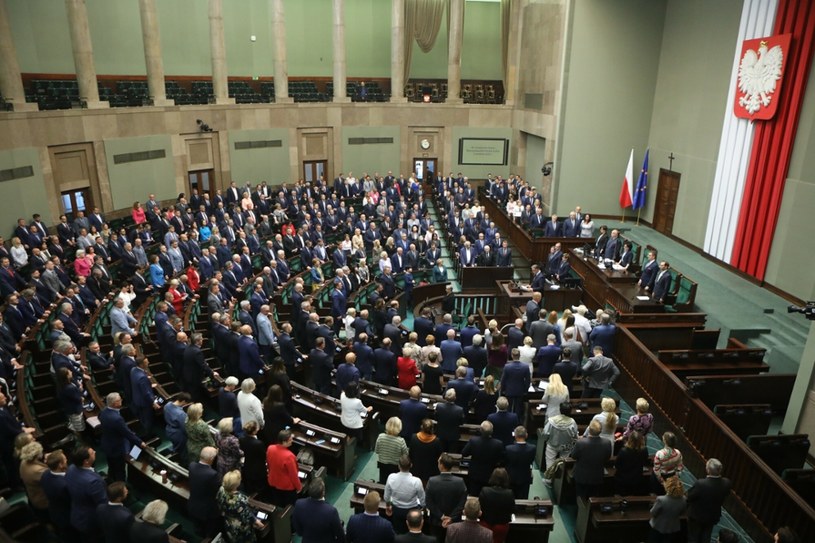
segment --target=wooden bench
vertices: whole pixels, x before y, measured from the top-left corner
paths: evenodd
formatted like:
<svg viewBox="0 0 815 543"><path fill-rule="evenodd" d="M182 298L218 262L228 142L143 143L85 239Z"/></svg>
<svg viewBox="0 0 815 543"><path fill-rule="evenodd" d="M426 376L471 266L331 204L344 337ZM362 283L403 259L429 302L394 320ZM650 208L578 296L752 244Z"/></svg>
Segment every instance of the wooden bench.
<svg viewBox="0 0 815 543"><path fill-rule="evenodd" d="M756 374L769 371L769 366L762 360L767 350L763 349L710 349L706 350L660 350L658 354L659 360L669 369L678 375L683 376L692 374L696 375L717 374Z"/></svg>
<svg viewBox="0 0 815 543"><path fill-rule="evenodd" d="M807 434L789 434L785 435L752 435L747 438L747 446L753 451L774 471L780 475L786 469L797 469L803 467L806 461L808 452L811 444Z"/></svg>
<svg viewBox="0 0 815 543"><path fill-rule="evenodd" d="M554 503L561 505L569 505L575 503L576 498L575 483L573 477L574 466L576 461L571 458L566 458L561 468L553 479L552 493ZM615 487L614 478L616 471L614 466L615 460L613 456L606 464L602 486L600 492L601 496L615 496ZM649 467L643 470L641 485L643 488L647 488L650 480L652 471Z"/></svg>
<svg viewBox="0 0 815 543"><path fill-rule="evenodd" d="M731 375L688 375L684 378L690 393L701 400L711 409L723 399L733 403L758 403L769 404L775 415L782 415L786 412L797 374L785 374L763 373L756 375L741 375L735 377Z"/></svg>
<svg viewBox="0 0 815 543"><path fill-rule="evenodd" d="M782 479L805 500L809 503L815 503L815 470L811 469L787 469L782 472Z"/></svg>
<svg viewBox="0 0 815 543"><path fill-rule="evenodd" d="M714 413L737 435L746 441L748 436L766 434L769 430L770 425L773 417L773 412L769 404L719 404L714 407Z"/></svg>

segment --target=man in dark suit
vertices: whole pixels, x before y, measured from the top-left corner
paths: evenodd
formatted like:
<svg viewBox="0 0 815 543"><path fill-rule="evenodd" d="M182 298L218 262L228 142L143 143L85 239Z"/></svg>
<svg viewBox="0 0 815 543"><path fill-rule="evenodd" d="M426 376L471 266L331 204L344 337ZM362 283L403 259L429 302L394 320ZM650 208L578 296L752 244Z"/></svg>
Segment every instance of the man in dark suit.
<svg viewBox="0 0 815 543"><path fill-rule="evenodd" d="M461 366L455 369L455 379L449 380L447 388L456 390L456 396L455 403L464 409L466 413L469 409L470 405L475 398L479 388L471 381L466 379L467 367Z"/></svg>
<svg viewBox="0 0 815 543"><path fill-rule="evenodd" d="M137 445L142 448L146 446L144 442L128 427L120 413L122 406L122 397L116 392L106 395L106 408L101 411L99 415L101 426L101 449L107 455L109 479L113 481L126 481L125 466L125 455L132 447Z"/></svg>
<svg viewBox="0 0 815 543"><path fill-rule="evenodd" d="M184 351L179 385L183 391L189 392L192 398L193 402L200 402L204 400L204 394L205 390L201 382L205 376L212 378L219 375L212 370L206 362L203 351L201 349L203 342L203 336L199 333L193 333L191 339L191 343Z"/></svg>
<svg viewBox="0 0 815 543"><path fill-rule="evenodd" d="M292 526L295 532L302 537L302 543L343 543L344 539L343 529L337 509L325 501L325 482L321 479L314 479L311 483L308 490L308 497L299 499L295 504L292 516Z"/></svg>
<svg viewBox="0 0 815 543"><path fill-rule="evenodd" d="M426 505L430 513L431 528L438 541L443 542L447 527L451 523L460 521L465 502L467 498L467 488L462 478L454 475L450 472L454 464L453 459L445 452L439 457L438 464L440 474L429 478L426 489Z"/></svg>
<svg viewBox="0 0 815 543"><path fill-rule="evenodd" d="M545 286L545 276L543 272L537 264L532 266L532 277L529 289L538 293L542 292Z"/></svg>
<svg viewBox="0 0 815 543"><path fill-rule="evenodd" d="M395 355L400 356L402 352L402 340L401 317L397 315L385 324L383 330L383 337L390 340L390 349Z"/></svg>
<svg viewBox="0 0 815 543"><path fill-rule="evenodd" d="M721 476L722 464L718 459L712 458L706 462L706 478L698 479L688 491L687 500L688 507L687 511L688 521L688 542L693 543L710 542L712 531L721 518L721 511L724 501L730 493L732 485L730 480Z"/></svg>
<svg viewBox="0 0 815 543"><path fill-rule="evenodd" d="M240 337L238 342L239 358L239 372L241 379L257 376L260 371L264 369L264 363L260 355L259 346L252 336L252 328L248 325L244 325L240 327Z"/></svg>
<svg viewBox="0 0 815 543"><path fill-rule="evenodd" d="M346 531L346 539L347 543L393 543L395 535L393 524L384 518L380 516L378 510L381 498L379 492L375 491L368 492L363 500L364 512L353 515L348 521Z"/></svg>
<svg viewBox="0 0 815 543"><path fill-rule="evenodd" d="M599 495L603 481L605 465L612 454L612 444L600 436L601 426L600 421L594 420L588 426L588 436L578 439L570 456L576 460L573 472L577 496L584 499Z"/></svg>
<svg viewBox="0 0 815 543"><path fill-rule="evenodd" d="M443 445L443 449L447 452L458 452L459 447L458 442L460 435L460 428L464 421L464 411L461 406L456 405L456 390L451 388L445 391L443 403L438 403L435 408L435 418L437 422L435 433Z"/></svg>
<svg viewBox="0 0 815 543"><path fill-rule="evenodd" d="M198 461L194 461L189 464L189 485L190 495L187 505L188 514L193 520L197 534L203 537L214 537L220 530L220 526L222 521L216 501L216 497L221 483L221 479L216 470L211 467L217 456L217 450L213 447L203 447Z"/></svg>
<svg viewBox="0 0 815 543"><path fill-rule="evenodd" d="M610 260L615 261L619 260L619 256L622 249L622 241L619 237L619 230L613 229L610 237L606 243L603 255L605 260Z"/></svg>
<svg viewBox="0 0 815 543"><path fill-rule="evenodd" d="M413 510L407 513L406 521L408 532L395 537L394 543L437 543L437 539L433 537L426 535L422 532L423 528L423 516L421 511L417 510Z"/></svg>
<svg viewBox="0 0 815 543"><path fill-rule="evenodd" d="M510 327L507 332L507 349L511 352L512 349L522 346L525 338L523 319L519 318L515 320L514 326Z"/></svg>
<svg viewBox="0 0 815 543"><path fill-rule="evenodd" d="M656 275L653 288L653 299L659 303L664 303L666 297L670 292L673 277L670 272L670 264L666 261L661 261L659 265L659 271Z"/></svg>
<svg viewBox="0 0 815 543"><path fill-rule="evenodd" d="M393 386L395 382L397 370L396 361L396 355L390 350L391 341L388 337L382 340L381 346L373 351L374 380L378 383L389 386Z"/></svg>
<svg viewBox="0 0 815 543"><path fill-rule="evenodd" d="M315 344L315 348L310 351L308 358L308 363L311 368L314 388L320 392L327 394L331 394L331 373L334 368L333 357L333 353L330 354L325 352L325 339L321 337L317 337Z"/></svg>
<svg viewBox="0 0 815 543"><path fill-rule="evenodd" d="M531 377L528 365L519 361L520 354L518 348L513 348L511 352L511 359L504 367L500 382L501 393L505 396L509 403L509 410L517 415L519 418L523 416L524 404L523 400L531 382ZM510 442L504 441L506 446Z"/></svg>
<svg viewBox="0 0 815 543"><path fill-rule="evenodd" d="M472 345L468 346L463 349L463 356L468 362L468 367L472 369L476 377L481 376L488 363L488 354L486 349L483 344L483 336L480 334L476 334L472 339Z"/></svg>
<svg viewBox="0 0 815 543"><path fill-rule="evenodd" d="M107 495L104 481L100 475L94 471L93 467L96 457L95 449L81 445L74 453L73 464L68 469L65 476L66 484L71 500L71 526L80 533L81 541L93 543L99 541L99 533L96 515L97 506L107 502Z"/></svg>
<svg viewBox="0 0 815 543"><path fill-rule="evenodd" d="M422 310L420 317L415 318L413 328L417 335L417 344L421 347L426 346L426 339L428 335L432 335L434 330L434 323L432 319L432 311L427 307Z"/></svg>
<svg viewBox="0 0 815 543"><path fill-rule="evenodd" d="M511 444L513 440L512 433L520 423L519 417L515 413L508 410L509 406L509 400L504 396L500 396L496 403L497 412L489 414L487 419L493 426L493 436L497 439L505 446Z"/></svg>
<svg viewBox="0 0 815 543"><path fill-rule="evenodd" d="M528 432L524 426L517 426L514 430L514 436L515 442L505 447L506 465L515 499L527 499L532 481L532 474L531 465L535 458L536 450L534 446L526 442L528 436Z"/></svg>
<svg viewBox="0 0 815 543"><path fill-rule="evenodd" d="M79 535L71 525L71 498L67 486L65 475L68 468L68 462L64 453L59 449L48 454L46 458L46 463L49 469L43 472L40 483L43 490L48 499L49 519L56 529L57 535L64 541L78 541Z"/></svg>
<svg viewBox="0 0 815 543"><path fill-rule="evenodd" d="M136 412L142 426L149 436L152 432L154 421L154 414L160 407L156 400L156 396L147 372L150 363L146 357L141 357L136 360L136 367L131 369L132 403L133 410Z"/></svg>
<svg viewBox="0 0 815 543"><path fill-rule="evenodd" d="M648 251L647 262L643 265L640 278L637 284L641 288L645 290L652 290L659 266L656 260L656 254L652 251Z"/></svg>
<svg viewBox="0 0 815 543"><path fill-rule="evenodd" d="M592 347L599 346L603 348L604 355L611 357L613 353L613 349L617 330L615 325L611 323L610 316L608 313L601 313L600 322L594 327L589 335L589 339L591 343Z"/></svg>
<svg viewBox="0 0 815 543"><path fill-rule="evenodd" d="M478 520L481 515L481 509L479 499L474 497L468 497L463 508L464 517L461 522L450 524L448 528L445 543L491 543L493 540L493 534L491 530L479 524Z"/></svg>
<svg viewBox="0 0 815 543"><path fill-rule="evenodd" d="M419 386L412 386L409 392L409 398L401 401L399 409L399 417L402 422L402 432L399 434L404 438L409 439L412 435L417 433L421 426L421 421L427 417L427 408L425 404L420 401L421 389Z"/></svg>
<svg viewBox="0 0 815 543"><path fill-rule="evenodd" d="M480 436L472 437L464 447L462 451L462 457L470 457L469 475L470 479L468 487L469 495L479 495L481 488L486 486L494 469L504 461L504 444L493 436L494 427L491 421L483 421L480 425Z"/></svg>
<svg viewBox="0 0 815 543"><path fill-rule="evenodd" d="M395 296L396 292L396 287L393 278L391 274L391 270L387 265L384 269L383 273L378 279L380 283L383 287L383 296L386 300L390 300Z"/></svg>
<svg viewBox="0 0 815 543"><path fill-rule="evenodd" d="M561 237L562 235L561 225L558 221L557 215L552 215L551 220L546 222L544 228L544 237Z"/></svg>
<svg viewBox="0 0 815 543"><path fill-rule="evenodd" d="M107 489L108 497L108 503L104 503L97 506L96 510L96 514L101 531L104 537L105 543L119 543L129 540L127 535L135 518L134 513L124 506L124 502L128 495L127 485L124 482L118 481L108 485Z"/></svg>

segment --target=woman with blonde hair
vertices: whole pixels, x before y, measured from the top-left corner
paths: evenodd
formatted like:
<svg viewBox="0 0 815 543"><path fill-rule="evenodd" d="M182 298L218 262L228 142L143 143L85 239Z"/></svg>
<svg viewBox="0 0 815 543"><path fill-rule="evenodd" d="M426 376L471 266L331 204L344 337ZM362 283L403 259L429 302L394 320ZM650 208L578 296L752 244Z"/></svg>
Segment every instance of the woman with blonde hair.
<svg viewBox="0 0 815 543"><path fill-rule="evenodd" d="M384 484L390 474L398 472L399 468L399 460L403 455L407 455L409 451L406 442L400 435L402 428L402 421L397 417L390 417L386 423L385 428L385 432L380 434L377 438L374 451L378 457L377 463L379 470L379 483Z"/></svg>
<svg viewBox="0 0 815 543"><path fill-rule="evenodd" d="M609 397L603 397L601 400L601 406L602 412L594 416L592 419L598 421L601 425L601 432L600 437L607 439L613 444L615 437L614 436L619 418L616 414L617 405L614 399ZM583 435L588 437L588 426Z"/></svg>
<svg viewBox="0 0 815 543"><path fill-rule="evenodd" d="M653 424L653 417L649 412L650 405L645 398L638 398L636 401L636 413L630 417L621 439L625 439L634 431L638 432L645 439L647 439L647 434L652 430Z"/></svg>
<svg viewBox="0 0 815 543"><path fill-rule="evenodd" d="M488 416L496 411L496 404L498 397L495 384L495 379L493 375L488 375L484 381L483 388L477 392L473 403L473 407L475 416L475 420L486 420Z"/></svg>
<svg viewBox="0 0 815 543"><path fill-rule="evenodd" d="M187 436L187 448L188 458L192 461L199 458L202 449L208 446L215 447L215 442L208 425L203 419L203 405L200 403L193 403L188 407L185 428Z"/></svg>
<svg viewBox="0 0 815 543"><path fill-rule="evenodd" d="M531 337L526 336L523 341L523 345L519 346L519 361L529 366L530 376L532 376L534 367L534 362L537 350L534 346L534 343Z"/></svg>
<svg viewBox="0 0 815 543"><path fill-rule="evenodd" d="M560 414L560 405L569 401L569 393L568 389L562 380L560 374L555 373L550 376L546 390L541 400L546 404L546 414L547 418L553 417Z"/></svg>
<svg viewBox="0 0 815 543"><path fill-rule="evenodd" d="M12 262L15 269L20 269L28 264L28 254L19 237L14 236L11 240L10 254L12 258Z"/></svg>
<svg viewBox="0 0 815 543"><path fill-rule="evenodd" d="M398 357L397 362L397 383L398 387L404 390L408 390L417 384L417 374L420 371L415 360L411 357L414 351L406 348L402 350L402 356Z"/></svg>
<svg viewBox="0 0 815 543"><path fill-rule="evenodd" d="M383 250L380 253L380 257L378 263L379 268L380 272L384 273L384 269L387 267L393 269L392 264L387 252Z"/></svg>
<svg viewBox="0 0 815 543"><path fill-rule="evenodd" d="M253 529L263 529L265 525L256 518L256 512L249 506L247 496L238 490L241 483L241 473L236 469L225 474L222 481L222 485L217 494L216 501L224 521L224 534L230 543L254 543L256 539Z"/></svg>
<svg viewBox="0 0 815 543"><path fill-rule="evenodd" d="M248 211L254 209L254 203L250 196L249 192L243 192L241 203L241 207L243 211Z"/></svg>
<svg viewBox="0 0 815 543"><path fill-rule="evenodd" d="M435 336L432 334L428 334L425 339L425 346L421 347L419 360L423 363L427 363L429 360L429 356L431 352L436 352L438 359L441 359L441 352L439 347L435 343Z"/></svg>
<svg viewBox="0 0 815 543"><path fill-rule="evenodd" d="M573 324L574 317L572 311L568 308L564 310L560 319L558 319L557 324L560 330L564 330ZM568 324L569 318L572 317L572 324Z"/></svg>
<svg viewBox="0 0 815 543"><path fill-rule="evenodd" d="M47 521L49 504L48 499L41 485L41 478L44 472L48 469L47 465L43 462L43 446L34 440L23 447L20 453L20 477L23 483L28 499L30 505L38 519Z"/></svg>
<svg viewBox="0 0 815 543"><path fill-rule="evenodd" d="M216 445L218 449L217 464L218 472L220 476L224 476L227 472L240 469L244 454L240 446L238 438L233 433L233 417L225 417L220 420L217 426L218 434Z"/></svg>

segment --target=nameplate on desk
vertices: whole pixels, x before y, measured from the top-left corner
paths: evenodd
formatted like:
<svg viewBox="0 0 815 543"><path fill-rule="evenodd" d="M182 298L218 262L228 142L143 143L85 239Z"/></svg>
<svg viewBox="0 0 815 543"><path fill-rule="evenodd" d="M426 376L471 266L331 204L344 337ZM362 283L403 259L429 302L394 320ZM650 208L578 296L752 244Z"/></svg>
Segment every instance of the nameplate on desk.
<svg viewBox="0 0 815 543"><path fill-rule="evenodd" d="M535 392L535 389L533 385L530 385L528 391L529 392Z"/></svg>
<svg viewBox="0 0 815 543"><path fill-rule="evenodd" d="M316 434L316 432L312 430L306 430L306 432L305 432L308 437L314 437Z"/></svg>

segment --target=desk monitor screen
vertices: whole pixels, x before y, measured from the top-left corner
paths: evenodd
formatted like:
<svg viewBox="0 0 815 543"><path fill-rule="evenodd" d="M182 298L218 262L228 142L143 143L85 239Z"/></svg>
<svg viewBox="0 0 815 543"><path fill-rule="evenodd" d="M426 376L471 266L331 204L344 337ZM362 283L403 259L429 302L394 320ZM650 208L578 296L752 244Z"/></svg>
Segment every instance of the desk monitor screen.
<svg viewBox="0 0 815 543"><path fill-rule="evenodd" d="M142 451L142 450L138 445L134 445L136 446L133 446L129 453L129 455L133 460L138 459Z"/></svg>
<svg viewBox="0 0 815 543"><path fill-rule="evenodd" d="M340 444L341 441L340 438L336 437L331 437L330 440L331 443L336 444Z"/></svg>
<svg viewBox="0 0 815 543"><path fill-rule="evenodd" d="M268 519L268 514L262 511L258 511L256 515L256 518L261 521L264 521Z"/></svg>
<svg viewBox="0 0 815 543"><path fill-rule="evenodd" d="M306 473L302 471L298 471L298 478L303 479L304 479L307 477Z"/></svg>
<svg viewBox="0 0 815 543"><path fill-rule="evenodd" d="M316 432L312 430L308 429L310 430L306 430L306 432L305 432L308 437L314 437L316 434Z"/></svg>
<svg viewBox="0 0 815 543"><path fill-rule="evenodd" d="M387 389L381 388L379 390L378 388L378 393L382 395L388 395L389 391Z"/></svg>
<svg viewBox="0 0 815 543"><path fill-rule="evenodd" d="M361 487L357 487L357 494L362 495L367 495L368 491L368 489L360 486Z"/></svg>
<svg viewBox="0 0 815 543"><path fill-rule="evenodd" d="M425 404L429 404L430 403L430 399L428 398L421 398L421 400L420 401Z"/></svg>

